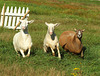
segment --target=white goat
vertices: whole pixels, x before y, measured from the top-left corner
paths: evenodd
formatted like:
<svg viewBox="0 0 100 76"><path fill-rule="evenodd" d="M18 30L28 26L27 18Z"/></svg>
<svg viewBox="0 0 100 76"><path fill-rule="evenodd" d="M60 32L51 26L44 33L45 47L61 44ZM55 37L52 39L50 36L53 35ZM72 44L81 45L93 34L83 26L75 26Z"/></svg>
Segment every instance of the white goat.
<svg viewBox="0 0 100 76"><path fill-rule="evenodd" d="M17 53L20 52L21 53L23 57L29 56L30 55L30 51L32 46L32 40L30 34L28 32L28 24L32 23L35 21L33 20L29 21L25 20L20 20L21 24L21 28L20 32L16 33L13 38L13 42L14 48ZM28 51L27 55L25 56L24 52L25 52Z"/></svg>
<svg viewBox="0 0 100 76"><path fill-rule="evenodd" d="M47 52L48 47L50 47L53 55L54 57L55 55L54 49L57 49L58 53L58 58L62 58L61 57L59 49L59 42L57 37L55 33L54 32L54 26L58 26L60 24L58 23L55 24L51 23L50 24L46 22L45 23L48 27L47 33L45 37L43 46L44 52Z"/></svg>

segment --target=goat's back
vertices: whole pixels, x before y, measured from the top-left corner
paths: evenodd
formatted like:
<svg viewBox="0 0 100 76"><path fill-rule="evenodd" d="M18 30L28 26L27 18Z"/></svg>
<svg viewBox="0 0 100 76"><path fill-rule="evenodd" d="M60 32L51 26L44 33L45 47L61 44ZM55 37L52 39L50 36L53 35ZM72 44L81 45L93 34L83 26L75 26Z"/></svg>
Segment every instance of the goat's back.
<svg viewBox="0 0 100 76"><path fill-rule="evenodd" d="M76 33L73 31L66 31L64 32L60 35L59 42L62 47L69 41L67 40L71 40L71 39Z"/></svg>

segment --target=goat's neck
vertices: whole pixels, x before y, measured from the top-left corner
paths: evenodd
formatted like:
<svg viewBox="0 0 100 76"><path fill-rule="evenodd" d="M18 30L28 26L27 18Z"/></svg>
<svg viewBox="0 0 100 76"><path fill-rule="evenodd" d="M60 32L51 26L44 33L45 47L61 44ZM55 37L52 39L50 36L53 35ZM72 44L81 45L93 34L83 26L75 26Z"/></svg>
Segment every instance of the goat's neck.
<svg viewBox="0 0 100 76"><path fill-rule="evenodd" d="M73 38L73 41L74 43L78 41L76 40L77 38L77 34L75 34ZM81 38L78 38L81 43L82 43Z"/></svg>
<svg viewBox="0 0 100 76"><path fill-rule="evenodd" d="M28 35L28 30L21 30L21 32L23 39L26 39Z"/></svg>
<svg viewBox="0 0 100 76"><path fill-rule="evenodd" d="M51 36L47 30L47 35L53 40L55 40L56 33L55 35L54 31L52 35Z"/></svg>
<svg viewBox="0 0 100 76"><path fill-rule="evenodd" d="M26 30L22 30L20 31L24 34L28 34L28 29L24 29Z"/></svg>

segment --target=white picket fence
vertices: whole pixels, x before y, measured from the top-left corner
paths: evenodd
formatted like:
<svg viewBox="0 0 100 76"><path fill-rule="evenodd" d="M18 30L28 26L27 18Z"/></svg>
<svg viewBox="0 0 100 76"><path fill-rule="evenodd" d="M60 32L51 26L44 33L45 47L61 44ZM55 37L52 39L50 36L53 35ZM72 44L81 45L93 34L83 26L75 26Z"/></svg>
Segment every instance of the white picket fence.
<svg viewBox="0 0 100 76"><path fill-rule="evenodd" d="M4 5L1 12L1 19L0 26L3 26L10 29L14 29L17 24L18 24L20 18L21 19L29 9L27 6L26 10L24 6L21 10L21 7L18 7L18 10L16 6L15 9L12 5L11 7L11 9L8 5L4 14L5 16L4 17L4 21L3 21L3 17ZM19 26L15 29L21 29L21 27ZM26 15L26 20L28 16L29 18L29 14ZM5 22L3 24L5 25L2 25L2 21Z"/></svg>

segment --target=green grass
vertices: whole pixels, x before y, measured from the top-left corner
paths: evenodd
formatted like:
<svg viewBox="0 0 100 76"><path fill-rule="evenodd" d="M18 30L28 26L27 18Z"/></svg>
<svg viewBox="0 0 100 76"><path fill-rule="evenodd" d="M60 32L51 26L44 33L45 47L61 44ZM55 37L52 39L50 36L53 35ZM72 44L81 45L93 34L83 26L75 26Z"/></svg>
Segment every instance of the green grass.
<svg viewBox="0 0 100 76"><path fill-rule="evenodd" d="M100 6L99 7L100 2L93 0L95 1L85 0L50 0L52 1L46 0L42 0L40 3L40 0L37 0L35 3L34 0L30 0L27 2L22 2L10 0L1 0L0 3L0 13L4 3L6 3L6 7L9 6L25 7L29 7L30 11L30 13L29 20L33 19L36 21L35 22L29 25L29 32L32 38L33 45L31 50L31 54L30 57L24 58L17 56L17 55L13 47L13 42L12 44L14 34L18 32L18 31L9 30L4 28L0 28L0 68L1 66L0 72L0 76L76 76L99 76L100 74L100 34L99 36L100 30L100 8L99 10ZM67 30L73 30L74 28L81 29L85 29L82 40L83 44L86 49L84 53L84 59L80 58L80 55L76 55L68 52L65 52L60 46L60 50L62 55L62 59L60 61L57 57L53 57L51 53L44 53L43 50L43 42L47 29L47 25L46 27L45 22L62 23L57 27L55 29L55 33L56 33L58 37L58 39L62 32L63 32ZM81 70L74 70L74 68L78 68ZM23 0L19 0L21 1Z"/></svg>

